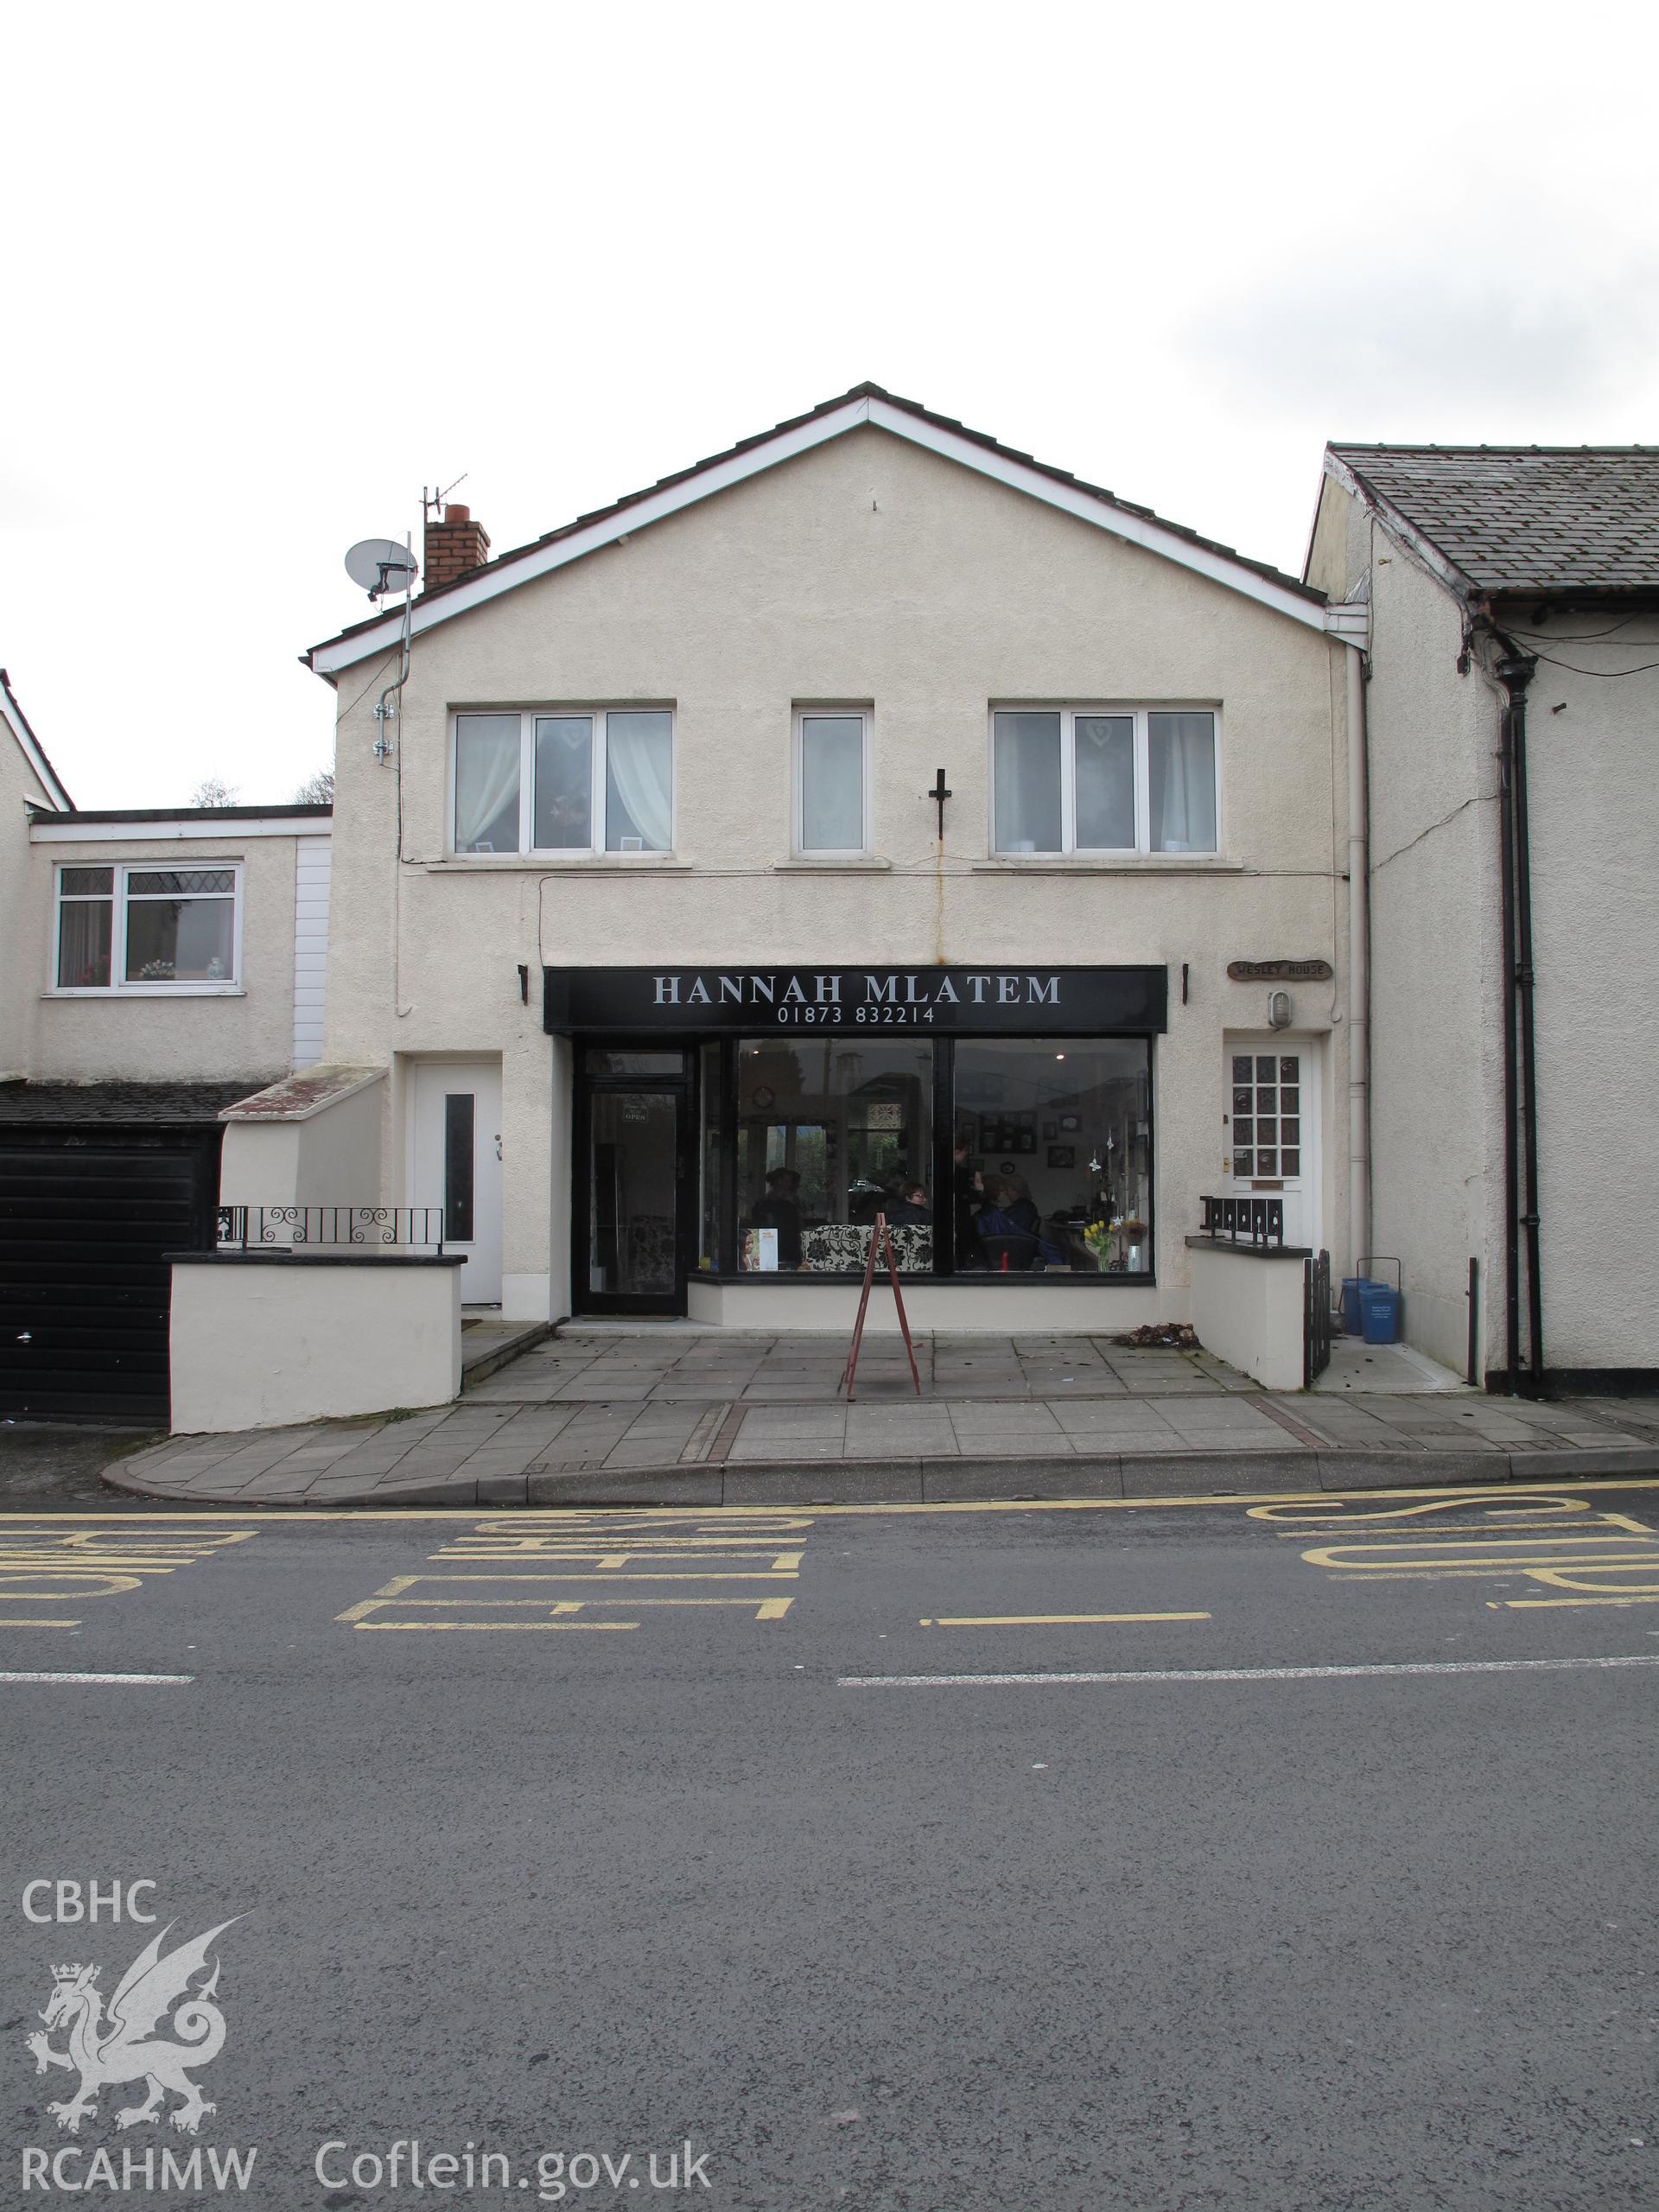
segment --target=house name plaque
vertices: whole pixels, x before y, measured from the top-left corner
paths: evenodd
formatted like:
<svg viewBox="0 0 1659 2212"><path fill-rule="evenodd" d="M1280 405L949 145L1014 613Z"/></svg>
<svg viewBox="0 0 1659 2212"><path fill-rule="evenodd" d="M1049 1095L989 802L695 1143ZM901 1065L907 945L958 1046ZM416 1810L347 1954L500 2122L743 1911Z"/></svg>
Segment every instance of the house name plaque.
<svg viewBox="0 0 1659 2212"><path fill-rule="evenodd" d="M1280 958L1258 961L1235 960L1228 963L1227 973L1230 980L1243 982L1320 982L1331 980L1334 973L1331 963L1321 958L1299 959Z"/></svg>

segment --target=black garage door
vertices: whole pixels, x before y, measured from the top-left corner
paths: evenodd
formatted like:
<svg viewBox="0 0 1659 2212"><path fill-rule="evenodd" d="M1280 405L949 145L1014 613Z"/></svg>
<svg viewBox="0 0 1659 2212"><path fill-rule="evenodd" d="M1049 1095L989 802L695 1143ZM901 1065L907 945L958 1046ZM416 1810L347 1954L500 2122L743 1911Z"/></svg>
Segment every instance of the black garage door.
<svg viewBox="0 0 1659 2212"><path fill-rule="evenodd" d="M50 1128L0 1127L0 1417L35 1419L72 1416L166 1421L168 1414L169 1252L208 1247L213 1242L220 1128Z"/></svg>

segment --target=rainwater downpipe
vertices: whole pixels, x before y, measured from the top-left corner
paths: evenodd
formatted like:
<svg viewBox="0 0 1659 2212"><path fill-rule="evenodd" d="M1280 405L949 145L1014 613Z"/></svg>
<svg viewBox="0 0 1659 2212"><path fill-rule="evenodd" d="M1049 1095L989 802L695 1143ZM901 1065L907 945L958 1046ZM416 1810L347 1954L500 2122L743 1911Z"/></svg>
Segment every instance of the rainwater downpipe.
<svg viewBox="0 0 1659 2212"><path fill-rule="evenodd" d="M401 734L389 736L389 726L399 717L402 691L408 679L411 665L412 588L405 591L399 668L397 677L383 690L374 710L378 730L372 751L382 767L390 760L394 768L396 845L393 884L393 997L396 1017L403 1020L413 1013L413 1006L404 1004L401 984L401 887L404 847Z"/></svg>
<svg viewBox="0 0 1659 2212"><path fill-rule="evenodd" d="M1503 944L1505 983L1504 1065L1506 1249L1506 1357L1510 1390L1536 1397L1542 1393L1544 1368L1538 1161L1535 994L1526 741L1526 693L1537 662L1500 637L1505 651L1492 671L1506 690L1501 728ZM1520 1231L1526 1244L1528 1363L1523 1376L1520 1354Z"/></svg>
<svg viewBox="0 0 1659 2212"><path fill-rule="evenodd" d="M1369 1086L1370 1057L1369 785L1366 712L1366 656L1360 647L1350 645L1346 652L1346 719L1348 733L1348 873L1349 1232L1353 1270L1359 1274L1361 1259L1370 1252L1371 1236L1371 1175Z"/></svg>

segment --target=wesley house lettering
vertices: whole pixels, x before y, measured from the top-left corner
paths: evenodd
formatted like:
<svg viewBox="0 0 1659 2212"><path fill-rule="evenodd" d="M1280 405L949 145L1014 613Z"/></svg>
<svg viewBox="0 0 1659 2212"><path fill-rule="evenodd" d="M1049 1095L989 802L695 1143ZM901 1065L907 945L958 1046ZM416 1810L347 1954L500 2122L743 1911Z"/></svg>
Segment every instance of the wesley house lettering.
<svg viewBox="0 0 1659 2212"><path fill-rule="evenodd" d="M756 1025L841 1029L912 1027L950 1029L963 1033L1161 1033L1166 1025L1166 976L1163 968L947 967L759 969L751 967L548 969L544 971L544 1025L555 1034L657 1031L747 1032Z"/></svg>

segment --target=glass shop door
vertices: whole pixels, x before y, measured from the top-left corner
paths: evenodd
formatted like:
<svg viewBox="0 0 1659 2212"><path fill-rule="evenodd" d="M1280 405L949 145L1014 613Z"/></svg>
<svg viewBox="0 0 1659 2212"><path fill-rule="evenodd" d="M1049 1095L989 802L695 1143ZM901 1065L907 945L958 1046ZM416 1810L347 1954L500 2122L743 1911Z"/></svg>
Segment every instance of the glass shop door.
<svg viewBox="0 0 1659 2212"><path fill-rule="evenodd" d="M580 1054L576 1104L574 1302L576 1313L677 1315L686 1312L685 1280L695 1262L696 1178L692 1141L694 1122L690 1071L683 1051L624 1051L589 1048Z"/></svg>

